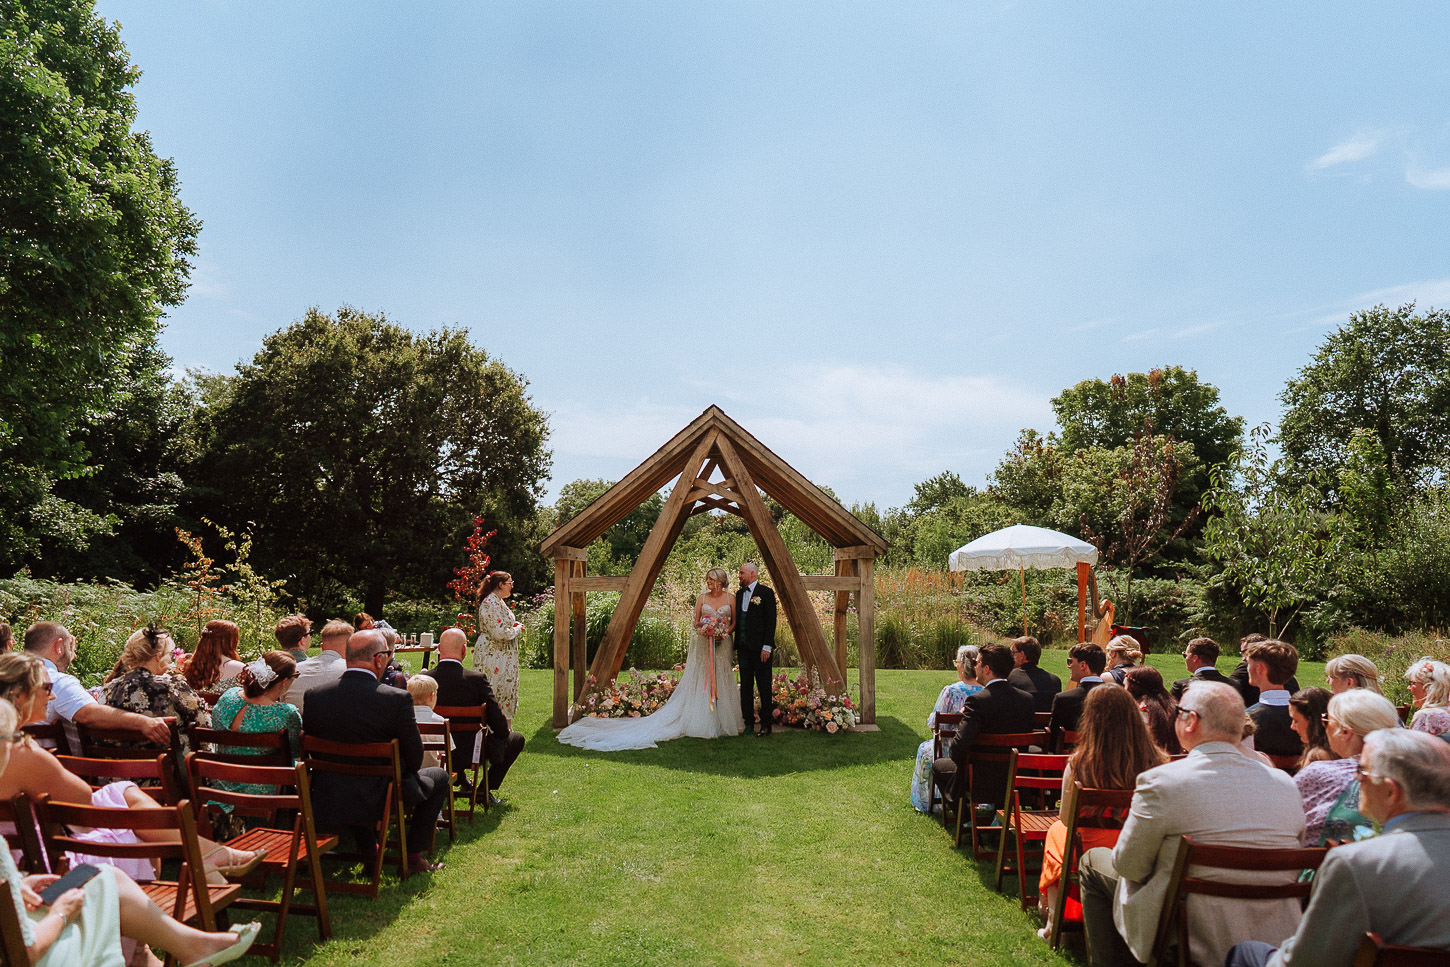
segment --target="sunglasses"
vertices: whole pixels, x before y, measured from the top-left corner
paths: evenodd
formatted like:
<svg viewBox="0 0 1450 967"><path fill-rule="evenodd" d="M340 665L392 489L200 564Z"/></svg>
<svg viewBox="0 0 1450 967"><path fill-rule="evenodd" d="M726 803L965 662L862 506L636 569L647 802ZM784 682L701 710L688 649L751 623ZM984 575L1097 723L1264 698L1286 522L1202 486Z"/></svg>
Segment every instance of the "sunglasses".
<svg viewBox="0 0 1450 967"><path fill-rule="evenodd" d="M26 734L23 732L12 732L8 733L0 733L0 743L12 745L17 745L24 741Z"/></svg>

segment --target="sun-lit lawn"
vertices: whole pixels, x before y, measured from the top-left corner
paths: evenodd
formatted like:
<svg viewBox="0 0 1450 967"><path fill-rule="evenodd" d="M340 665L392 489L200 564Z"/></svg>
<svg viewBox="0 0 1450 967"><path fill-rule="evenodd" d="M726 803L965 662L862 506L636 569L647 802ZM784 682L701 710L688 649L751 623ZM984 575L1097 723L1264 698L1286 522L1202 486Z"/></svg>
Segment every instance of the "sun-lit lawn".
<svg viewBox="0 0 1450 967"><path fill-rule="evenodd" d="M335 900L333 941L318 946L309 920L293 921L287 953L312 965L413 964L942 964L1023 965L1067 962L1034 936L1037 920L991 889L991 871L956 851L938 822L913 812L907 801L911 761L933 701L950 672L878 671L878 732L834 736L788 731L767 739L675 740L652 750L605 754L560 747L548 725L551 671L524 671L519 721L529 743L503 790L510 802L462 826L457 843L444 850L445 872L389 885L377 901ZM1167 680L1184 675L1181 657L1160 660ZM1306 668L1300 682L1319 683L1323 672ZM1054 669L1063 653L1047 652L1043 664Z"/></svg>

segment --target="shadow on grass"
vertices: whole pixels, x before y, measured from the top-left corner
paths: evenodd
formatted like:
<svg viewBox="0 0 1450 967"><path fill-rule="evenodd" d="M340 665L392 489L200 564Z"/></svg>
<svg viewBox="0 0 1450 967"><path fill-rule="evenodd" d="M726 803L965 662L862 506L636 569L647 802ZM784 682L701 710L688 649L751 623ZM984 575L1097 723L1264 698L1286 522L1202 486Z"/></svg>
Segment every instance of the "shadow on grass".
<svg viewBox="0 0 1450 967"><path fill-rule="evenodd" d="M680 738L661 743L657 748L614 752L597 752L560 744L552 727L545 723L530 737L524 753L566 759L607 757L611 763L630 764L728 776L763 777L864 766L891 761L900 762L908 778L920 738L916 731L897 718L878 718L879 732L858 732L836 735L797 729L778 729L769 737L759 738L749 733L713 739Z"/></svg>

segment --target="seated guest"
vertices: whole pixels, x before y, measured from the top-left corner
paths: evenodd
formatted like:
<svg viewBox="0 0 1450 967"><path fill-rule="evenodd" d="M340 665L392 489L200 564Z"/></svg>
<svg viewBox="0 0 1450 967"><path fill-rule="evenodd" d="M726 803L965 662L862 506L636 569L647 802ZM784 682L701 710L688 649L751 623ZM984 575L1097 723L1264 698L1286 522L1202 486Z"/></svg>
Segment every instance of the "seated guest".
<svg viewBox="0 0 1450 967"><path fill-rule="evenodd" d="M1366 738L1379 730L1400 727L1396 709L1383 696L1363 689L1354 689L1332 696L1327 707L1325 731L1329 745L1336 758L1308 764L1293 777L1302 799L1306 822L1305 844L1312 846L1355 838L1355 830L1368 822L1358 809L1358 783L1356 771Z"/></svg>
<svg viewBox="0 0 1450 967"><path fill-rule="evenodd" d="M1363 688L1382 694L1379 671L1371 660L1356 654L1345 654L1330 659L1325 666L1326 676L1332 693L1336 694L1351 688Z"/></svg>
<svg viewBox="0 0 1450 967"><path fill-rule="evenodd" d="M1039 881L1039 907L1050 920L1038 933L1045 939L1050 935L1052 924L1050 918L1055 906L1066 849L1066 823L1077 806L1073 797L1074 781L1089 789L1125 790L1134 788L1139 773L1167 762L1167 757L1151 736L1131 696L1122 689L1095 689L1086 699L1080 724L1080 738L1063 772L1064 795L1059 812L1060 818L1049 828L1045 842L1043 867ZM1086 827L1079 830L1084 850L1096 847L1112 847L1118 839L1119 830Z"/></svg>
<svg viewBox="0 0 1450 967"><path fill-rule="evenodd" d="M75 639L63 625L51 622L37 622L28 628L24 637L24 650L37 656L44 664L52 685L54 700L46 709L46 722L77 723L96 728L125 729L138 732L141 739L157 744L169 744L170 731L166 723L159 719L99 703L67 670L77 654Z"/></svg>
<svg viewBox="0 0 1450 967"><path fill-rule="evenodd" d="M1411 664L1405 674L1415 704L1418 708L1410 723L1410 728L1434 735L1450 734L1450 682L1450 668L1443 663L1429 658L1422 658Z"/></svg>
<svg viewBox="0 0 1450 967"><path fill-rule="evenodd" d="M346 671L335 681L310 690L305 723L306 734L343 743L375 743L398 739L403 775L403 800L413 808L405 833L408 868L415 873L442 869L442 863L429 863L424 854L429 847L449 788L449 778L442 768L422 768L423 748L408 693L381 683L380 678L391 657L385 637L377 630L355 632L347 641ZM363 855L377 854L376 824L382 816L387 785L385 778L318 773L312 789L318 828L328 830L350 828Z"/></svg>
<svg viewBox="0 0 1450 967"><path fill-rule="evenodd" d="M353 626L340 620L331 620L324 626L320 635L321 643L320 654L297 663L297 673L283 697L284 701L296 707L306 721L305 703L307 694L311 689L334 682L342 675L346 667L344 654L349 638L354 632Z"/></svg>
<svg viewBox="0 0 1450 967"><path fill-rule="evenodd" d="M1284 685L1297 671L1298 653L1292 645L1276 640L1266 640L1252 646L1247 655L1250 685L1259 690L1258 702L1247 709L1256 726L1253 748L1271 756L1300 756L1303 752L1303 744L1293 730L1289 710L1290 693Z"/></svg>
<svg viewBox="0 0 1450 967"><path fill-rule="evenodd" d="M1136 702L1155 744L1167 757L1180 754L1184 751L1179 744L1174 729L1174 723L1177 716L1177 703L1164 688L1161 673L1151 666L1140 666L1128 670L1124 678L1124 685L1129 694Z"/></svg>
<svg viewBox="0 0 1450 967"><path fill-rule="evenodd" d="M305 615L295 614L280 619L274 629L274 635L282 650L287 651L298 664L309 657L308 653L311 637L311 621Z"/></svg>
<svg viewBox="0 0 1450 967"><path fill-rule="evenodd" d="M1242 700L1231 686L1198 681L1187 688L1175 725L1187 757L1146 771L1139 775L1128 818L1115 847L1088 849L1079 866L1087 945L1093 967L1116 967L1148 960L1183 833L1209 844L1279 848L1298 848L1305 821L1299 795L1292 780L1281 770L1265 768L1236 750L1245 715ZM1297 900L1253 901L1195 896L1188 928L1192 963L1218 965L1237 940L1276 938L1292 933L1301 913Z"/></svg>
<svg viewBox="0 0 1450 967"><path fill-rule="evenodd" d="M206 703L185 679L171 674L175 642L166 631L149 626L133 633L127 640L116 665L106 679L101 692L101 700L108 706L159 719L172 716L177 718L179 748L183 757L190 752L186 730L190 726L211 727L211 718Z"/></svg>
<svg viewBox="0 0 1450 967"><path fill-rule="evenodd" d="M36 800L46 796L59 801L89 803L94 806L119 809L152 808L159 804L130 780L117 780L93 790L86 781L63 767L56 756L27 737L10 744L11 754L9 766L0 777L0 798L7 801L20 793ZM53 698L42 662L29 652L0 654L0 698L14 706L19 716L17 727L44 720L47 706ZM255 852L234 850L199 836L205 869L213 881L218 874L237 875L252 870L265 855L265 850ZM76 831L77 838L93 842L128 843L139 839L151 841L176 841L176 833L167 830L139 831L105 828ZM155 879L155 872L148 859L102 858L71 853L71 863L87 862L118 866L137 879Z"/></svg>
<svg viewBox="0 0 1450 967"><path fill-rule="evenodd" d="M469 640L459 628L450 628L443 631L438 644L439 659L429 673L438 683L438 704L446 706L485 706L485 719L490 735L487 745L489 794L491 803L502 803L497 793L511 766L521 753L526 740L522 734L511 730L500 703L496 699L489 680L485 674L465 668L463 664ZM460 767L460 786L469 789ZM475 744L474 757L479 755L478 744L483 741L481 735Z"/></svg>
<svg viewBox="0 0 1450 967"><path fill-rule="evenodd" d="M13 646L13 634L11 626L8 622L0 621L0 652L9 651Z"/></svg>
<svg viewBox="0 0 1450 967"><path fill-rule="evenodd" d="M1252 633L1241 639L1240 644L1241 661L1230 674L1230 678L1243 697L1246 707L1251 707L1258 702L1260 689L1250 683L1248 669L1248 654L1252 647L1269 639L1264 634ZM1291 676L1282 687L1292 694L1300 689L1297 680Z"/></svg>
<svg viewBox="0 0 1450 967"><path fill-rule="evenodd" d="M1328 690L1317 687L1308 687L1291 695L1289 709L1292 728L1303 744L1304 750L1298 765L1299 770L1311 762L1332 760L1338 757L1330 748L1325 727L1325 719L1331 694Z"/></svg>
<svg viewBox="0 0 1450 967"><path fill-rule="evenodd" d="M1196 680L1213 681L1225 684L1233 684L1232 680L1218 671L1215 665L1221 652L1217 642L1208 637L1198 637L1189 641L1184 653L1185 661L1191 677L1175 681L1171 689L1171 695L1175 702L1179 700L1189 683Z"/></svg>
<svg viewBox="0 0 1450 967"><path fill-rule="evenodd" d="M1106 655L1103 649L1095 643L1083 642L1074 646L1069 650L1067 663L1070 676L1070 687L1054 697L1051 712L1050 727L1054 747L1061 748L1062 732L1076 730L1083 705L1088 692L1102 683L1102 674L1106 665Z"/></svg>
<svg viewBox="0 0 1450 967"><path fill-rule="evenodd" d="M416 722L420 724L445 724L448 720L434 711L438 698L438 682L426 674L417 674L408 679L405 689L413 702L413 710ZM424 754L423 767L441 767L443 763L432 749L427 749ZM456 745L452 749L456 754Z"/></svg>
<svg viewBox="0 0 1450 967"><path fill-rule="evenodd" d="M939 713L957 714L961 712L967 697L980 691L983 686L976 681L977 646L963 645L958 650L953 663L959 679L944 686L928 719L927 730L935 730ZM914 808L921 812L929 811L934 741L929 738L921 743L918 748L910 793L910 800ZM942 754L949 755L951 743L950 738L943 743Z"/></svg>
<svg viewBox="0 0 1450 967"><path fill-rule="evenodd" d="M1062 691L1061 678L1039 667L1042 649L1035 637L1023 636L1013 640L1011 645L1015 666L1008 678L1008 683L1034 696L1034 709L1039 712L1050 712L1052 705L1052 698Z"/></svg>
<svg viewBox="0 0 1450 967"><path fill-rule="evenodd" d="M1276 951L1266 943L1249 941L1234 946L1225 967L1351 967L1364 933L1373 932L1389 944L1422 947L1445 952L1445 960L1450 963L1450 917L1446 917L1445 869L1450 868L1450 745L1411 730L1385 729L1374 732L1365 742L1360 809L1382 826L1383 833L1365 841L1346 844L1330 850L1316 875L1309 903L1297 930Z"/></svg>
<svg viewBox="0 0 1450 967"><path fill-rule="evenodd" d="M385 622L376 622L374 628L384 635L391 657L381 679L383 683L397 688L406 690L406 685L409 677L405 668L397 658L395 652L400 640L398 632Z"/></svg>
<svg viewBox="0 0 1450 967"><path fill-rule="evenodd" d="M228 620L215 619L207 622L198 640L195 650L182 667L186 682L197 692L223 692L239 684L239 676L244 665L239 658L240 630L236 624Z"/></svg>
<svg viewBox="0 0 1450 967"><path fill-rule="evenodd" d="M1142 662L1143 655L1136 640L1126 635L1119 635L1109 640L1105 648L1107 663L1107 671L1104 677L1121 686L1127 671Z"/></svg>
<svg viewBox="0 0 1450 967"><path fill-rule="evenodd" d="M18 940L26 946L26 964L42 967L115 967L126 962L121 936L165 950L189 965L228 963L245 953L261 927L255 922L228 933L206 933L178 923L153 903L131 877L114 867L106 866L82 886L64 892L47 906L38 894L60 877L46 874L21 877L5 841L0 838L0 874L10 885L19 932ZM16 710L8 702L0 701L0 781L8 770L12 748L22 739Z"/></svg>
<svg viewBox="0 0 1450 967"><path fill-rule="evenodd" d="M972 786L967 790L965 780L971 758L971 744L979 734L1031 733L1035 728L1035 714L1032 696L1010 685L1006 680L1013 667L1011 651L1006 645L988 644L980 648L977 664L978 677L987 679L982 689L966 698L962 710L963 718L949 756L939 757L933 764L934 779L944 799L958 801L969 795L973 803L994 806L1001 803L1007 776L1007 765L1003 763L984 763L972 770Z"/></svg>

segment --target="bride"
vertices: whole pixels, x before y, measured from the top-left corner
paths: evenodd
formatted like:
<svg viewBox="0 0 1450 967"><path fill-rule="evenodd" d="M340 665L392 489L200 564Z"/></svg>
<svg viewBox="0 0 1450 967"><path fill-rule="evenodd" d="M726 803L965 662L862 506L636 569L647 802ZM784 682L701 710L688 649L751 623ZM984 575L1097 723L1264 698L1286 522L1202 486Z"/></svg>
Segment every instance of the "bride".
<svg viewBox="0 0 1450 967"><path fill-rule="evenodd" d="M707 591L697 597L690 644L684 670L671 698L656 712L641 718L583 718L559 732L559 742L597 751L655 748L657 742L685 736L705 738L739 734L744 728L738 686L732 670L733 601L728 592L729 574L722 568L711 568L706 575Z"/></svg>

